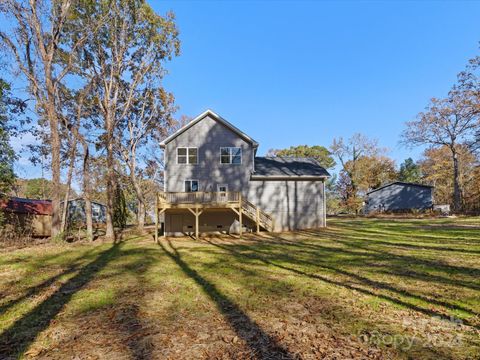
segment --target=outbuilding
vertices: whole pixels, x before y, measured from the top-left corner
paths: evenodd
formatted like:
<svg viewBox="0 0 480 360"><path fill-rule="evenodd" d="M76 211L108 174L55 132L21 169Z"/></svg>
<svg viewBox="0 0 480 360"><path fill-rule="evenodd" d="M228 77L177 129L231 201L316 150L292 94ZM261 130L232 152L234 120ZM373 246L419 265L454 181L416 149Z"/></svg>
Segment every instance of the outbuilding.
<svg viewBox="0 0 480 360"><path fill-rule="evenodd" d="M421 184L411 183L397 181L382 186L367 193L366 199L365 200L364 211L367 214L375 212L398 212L416 210L422 210L431 209L433 206L433 186Z"/></svg>
<svg viewBox="0 0 480 360"><path fill-rule="evenodd" d="M6 223L13 225L17 232L27 235L32 236L46 237L51 235L51 223L52 205L50 200L39 200L14 197L3 199L0 202L0 210L3 212Z"/></svg>

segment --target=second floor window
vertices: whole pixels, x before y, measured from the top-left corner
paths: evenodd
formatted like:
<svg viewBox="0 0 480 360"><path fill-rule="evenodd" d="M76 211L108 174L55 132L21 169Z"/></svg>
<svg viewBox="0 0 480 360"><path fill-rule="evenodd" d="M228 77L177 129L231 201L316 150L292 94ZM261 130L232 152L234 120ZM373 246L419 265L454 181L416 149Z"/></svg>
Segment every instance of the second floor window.
<svg viewBox="0 0 480 360"><path fill-rule="evenodd" d="M220 150L220 160L222 164L241 164L242 160L242 149L238 147L221 147Z"/></svg>
<svg viewBox="0 0 480 360"><path fill-rule="evenodd" d="M180 147L178 148L177 149L177 163L180 164L198 164L198 149L195 147Z"/></svg>

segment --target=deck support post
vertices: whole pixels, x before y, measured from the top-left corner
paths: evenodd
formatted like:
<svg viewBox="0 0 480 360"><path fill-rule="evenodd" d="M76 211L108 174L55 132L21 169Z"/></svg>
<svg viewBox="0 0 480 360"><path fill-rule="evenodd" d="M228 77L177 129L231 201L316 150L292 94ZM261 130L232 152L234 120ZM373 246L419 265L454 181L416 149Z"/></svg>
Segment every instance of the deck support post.
<svg viewBox="0 0 480 360"><path fill-rule="evenodd" d="M240 225L239 232L239 236L241 239L243 230L242 215L242 195L240 192L239 197L239 221Z"/></svg>
<svg viewBox="0 0 480 360"><path fill-rule="evenodd" d="M195 239L198 240L199 238L199 217L203 212L203 210L200 210L197 204L196 207L194 209L190 208L187 209L195 216Z"/></svg>
<svg viewBox="0 0 480 360"><path fill-rule="evenodd" d="M256 211L256 233L259 234L260 232L260 210L257 206Z"/></svg>
<svg viewBox="0 0 480 360"><path fill-rule="evenodd" d="M199 236L199 220L198 205L195 210L195 239L198 240Z"/></svg>

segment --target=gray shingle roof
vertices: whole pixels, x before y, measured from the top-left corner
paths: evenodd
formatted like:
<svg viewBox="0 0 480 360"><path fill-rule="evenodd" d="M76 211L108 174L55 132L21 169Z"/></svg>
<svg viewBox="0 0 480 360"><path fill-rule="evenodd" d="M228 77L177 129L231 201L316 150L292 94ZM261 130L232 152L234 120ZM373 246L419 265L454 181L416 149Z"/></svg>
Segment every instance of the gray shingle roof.
<svg viewBox="0 0 480 360"><path fill-rule="evenodd" d="M281 157L255 157L255 171L252 177L329 177L330 175L325 168L322 167L315 159L311 158Z"/></svg>
<svg viewBox="0 0 480 360"><path fill-rule="evenodd" d="M406 186L423 187L430 188L434 188L434 186L425 184L413 183L398 181L394 181L381 186L368 192L367 191L367 195L371 193L375 192L382 189L396 184Z"/></svg>

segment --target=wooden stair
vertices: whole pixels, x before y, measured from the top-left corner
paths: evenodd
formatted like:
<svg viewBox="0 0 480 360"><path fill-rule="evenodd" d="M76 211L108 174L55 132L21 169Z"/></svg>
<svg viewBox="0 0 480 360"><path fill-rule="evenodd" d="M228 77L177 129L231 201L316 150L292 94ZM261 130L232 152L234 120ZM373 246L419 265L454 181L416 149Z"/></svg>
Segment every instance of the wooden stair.
<svg viewBox="0 0 480 360"><path fill-rule="evenodd" d="M261 228L265 230L270 232L274 230L275 224L273 217L263 211L258 207L247 200L243 198L241 200L242 214L246 216L257 224ZM261 230L257 228L257 231Z"/></svg>
<svg viewBox="0 0 480 360"><path fill-rule="evenodd" d="M242 233L242 216L246 216L249 220L253 222L257 232L261 230L274 231L275 227L275 222L272 216L264 212L258 207L242 197L241 192L161 192L157 194L156 201L155 229L155 241L158 242L158 235L159 215L163 213L168 209L184 209L189 211L195 216L195 238L199 238L199 216L207 209L230 209L236 213L239 217L240 225L240 237Z"/></svg>

